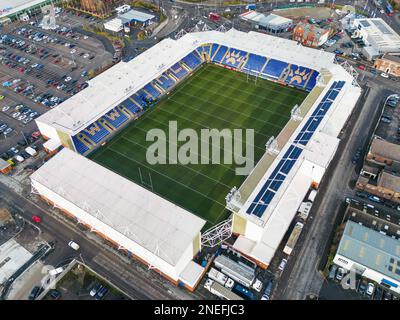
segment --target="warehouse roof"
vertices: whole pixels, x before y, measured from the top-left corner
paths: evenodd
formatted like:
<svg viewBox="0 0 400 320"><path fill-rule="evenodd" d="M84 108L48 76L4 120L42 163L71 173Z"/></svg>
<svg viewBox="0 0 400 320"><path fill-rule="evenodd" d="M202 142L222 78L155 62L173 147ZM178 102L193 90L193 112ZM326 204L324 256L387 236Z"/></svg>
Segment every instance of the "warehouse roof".
<svg viewBox="0 0 400 320"><path fill-rule="evenodd" d="M65 148L31 175L31 180L35 181L56 193L67 201L71 202L101 222L116 230L123 236L138 244L170 264L175 265L206 223L204 220L134 183L82 156L66 148Z"/></svg>
<svg viewBox="0 0 400 320"><path fill-rule="evenodd" d="M392 160L399 161L400 161L400 145L395 144L387 141L385 140L379 139L375 136L370 147L369 153L381 156Z"/></svg>
<svg viewBox="0 0 400 320"><path fill-rule="evenodd" d="M400 241L374 230L349 220L346 225L343 235L338 248L337 253L364 266L394 279L400 282Z"/></svg>

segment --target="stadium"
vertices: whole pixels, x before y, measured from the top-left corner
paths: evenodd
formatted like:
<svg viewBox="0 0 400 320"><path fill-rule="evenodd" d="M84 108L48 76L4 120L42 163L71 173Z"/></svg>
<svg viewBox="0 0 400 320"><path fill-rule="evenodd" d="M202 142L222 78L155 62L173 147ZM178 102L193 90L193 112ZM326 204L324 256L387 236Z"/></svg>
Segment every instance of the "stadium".
<svg viewBox="0 0 400 320"><path fill-rule="evenodd" d="M354 107L361 93L350 68L336 63L333 54L304 47L293 41L254 32L245 33L232 29L226 32L208 31L187 34L176 40L165 39L132 60L119 63L90 81L87 88L36 120L41 134L54 145L61 144L66 147L31 175L32 191L106 239L120 249L142 261L174 282L193 291L206 269L194 262L193 257L205 246L212 246L234 234L236 239L232 246L264 268L268 266L310 186L317 187L337 149L339 142L338 136ZM219 129L252 128L255 132L254 144L256 167L246 176L236 175L232 165L193 164L151 165L146 162L146 150L150 144L146 139L146 133L153 128L167 129L169 121L176 121L180 127L198 130L209 127Z"/></svg>

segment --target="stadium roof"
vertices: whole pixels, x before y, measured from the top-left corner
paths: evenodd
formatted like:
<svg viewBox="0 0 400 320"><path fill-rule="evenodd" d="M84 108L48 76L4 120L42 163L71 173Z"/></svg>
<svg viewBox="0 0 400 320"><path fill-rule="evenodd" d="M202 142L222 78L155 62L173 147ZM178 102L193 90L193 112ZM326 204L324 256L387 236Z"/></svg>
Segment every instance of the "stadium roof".
<svg viewBox="0 0 400 320"><path fill-rule="evenodd" d="M95 218L101 223L105 224L114 229L125 237L138 244L171 265L176 265L183 253L202 229L206 221L181 208L153 193L84 157L64 147L64 149L30 176L31 180L35 181L56 193L64 199L74 204Z"/></svg>
<svg viewBox="0 0 400 320"><path fill-rule="evenodd" d="M317 70L332 67L335 54L301 46L294 41L256 32L245 33L232 29L225 33L214 31L200 32L187 34L178 40L174 40L169 38L162 41L128 62L121 62L91 80L88 87L35 120L72 135L77 133L93 122L157 77L174 64L200 45L207 43L216 43L295 64Z"/></svg>
<svg viewBox="0 0 400 320"><path fill-rule="evenodd" d="M399 281L400 281L400 241L357 223L349 220L346 225L343 235L338 247L337 254L343 256L368 268Z"/></svg>
<svg viewBox="0 0 400 320"><path fill-rule="evenodd" d="M48 0L4 0L0 1L0 19L9 15L14 14L22 10L27 9L31 7L47 1Z"/></svg>
<svg viewBox="0 0 400 320"><path fill-rule="evenodd" d="M154 18L156 16L149 14L145 13L135 10L129 10L129 11L118 16L118 18L122 20L124 24L125 23L133 21L144 22L145 22Z"/></svg>

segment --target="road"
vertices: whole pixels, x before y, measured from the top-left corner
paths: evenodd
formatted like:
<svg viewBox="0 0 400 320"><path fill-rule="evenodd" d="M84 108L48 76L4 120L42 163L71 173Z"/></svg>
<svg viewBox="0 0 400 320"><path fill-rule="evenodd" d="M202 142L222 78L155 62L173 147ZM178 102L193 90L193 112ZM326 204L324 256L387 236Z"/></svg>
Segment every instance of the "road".
<svg viewBox="0 0 400 320"><path fill-rule="evenodd" d="M0 182L0 194L6 195L6 201L16 208L21 215L26 219L30 220L33 213L42 217L42 223L39 225L42 231L42 235L46 240L55 242L55 250L46 258L45 263L55 266L66 260L74 257L78 258L127 294L132 298L140 300L155 299L161 299L165 300L176 299L186 299L190 300L195 298L195 296L183 289L177 288L154 271L150 270L133 260L128 264L100 243L93 240L94 236L89 236L79 228L74 227L64 221L49 213L48 209L44 203L36 203L30 200L26 196L22 196L13 191ZM67 245L70 240L76 241L80 246L80 250L78 254L71 248Z"/></svg>

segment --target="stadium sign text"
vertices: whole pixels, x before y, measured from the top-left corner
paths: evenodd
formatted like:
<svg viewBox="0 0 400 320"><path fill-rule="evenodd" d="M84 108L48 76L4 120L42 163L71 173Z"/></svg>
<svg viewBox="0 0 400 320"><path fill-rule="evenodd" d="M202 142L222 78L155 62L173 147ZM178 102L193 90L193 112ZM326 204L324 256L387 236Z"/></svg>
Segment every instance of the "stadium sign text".
<svg viewBox="0 0 400 320"><path fill-rule="evenodd" d="M194 129L188 128L182 129L178 131L177 121L169 121L168 134L163 130L158 128L154 128L148 131L146 135L146 141L154 142L147 148L146 157L147 162L152 165L161 164L180 164L184 165L193 164L221 164L228 165L237 164L235 171L236 175L248 175L254 167L254 129L213 129L207 128L201 129L199 135ZM221 159L221 153L223 153L223 159ZM221 140L224 142L221 147Z"/></svg>

